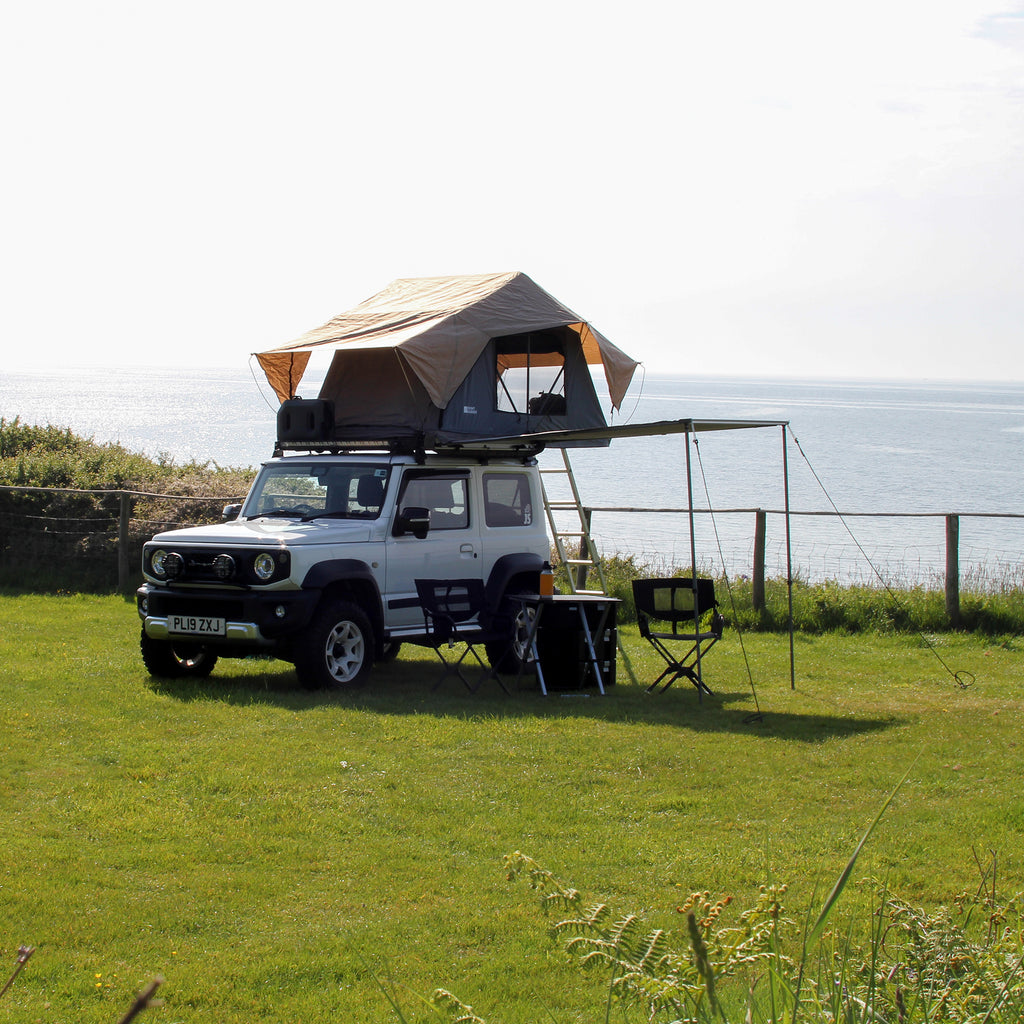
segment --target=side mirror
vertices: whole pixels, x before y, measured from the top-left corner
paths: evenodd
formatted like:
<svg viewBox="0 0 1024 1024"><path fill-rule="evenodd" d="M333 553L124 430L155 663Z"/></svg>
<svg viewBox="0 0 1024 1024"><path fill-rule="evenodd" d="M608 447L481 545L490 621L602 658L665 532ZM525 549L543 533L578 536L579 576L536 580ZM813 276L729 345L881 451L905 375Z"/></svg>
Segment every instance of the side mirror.
<svg viewBox="0 0 1024 1024"><path fill-rule="evenodd" d="M241 503L225 505L222 510L221 517L221 522L228 522L237 519L242 507Z"/></svg>
<svg viewBox="0 0 1024 1024"><path fill-rule="evenodd" d="M410 532L418 539L424 539L429 531L430 517L429 511L426 507L414 506L406 506L400 510L396 518L393 532L395 536L402 536Z"/></svg>

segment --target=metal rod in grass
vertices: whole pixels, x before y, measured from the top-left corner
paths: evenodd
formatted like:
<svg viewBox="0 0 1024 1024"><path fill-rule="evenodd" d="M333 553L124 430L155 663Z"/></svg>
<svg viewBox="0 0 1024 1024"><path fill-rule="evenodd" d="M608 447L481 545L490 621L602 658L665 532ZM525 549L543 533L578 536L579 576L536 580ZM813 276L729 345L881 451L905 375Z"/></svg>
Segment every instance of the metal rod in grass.
<svg viewBox="0 0 1024 1024"><path fill-rule="evenodd" d="M10 989L13 983L31 956L35 951L35 947L27 946L19 946L17 959L14 971L0 992L0 999Z"/></svg>
<svg viewBox="0 0 1024 1024"><path fill-rule="evenodd" d="M160 1005L162 1001L156 1001L152 998L157 990L164 980L161 976L156 976L142 993L138 995L134 1003L117 1024L129 1024L140 1013L148 1007Z"/></svg>

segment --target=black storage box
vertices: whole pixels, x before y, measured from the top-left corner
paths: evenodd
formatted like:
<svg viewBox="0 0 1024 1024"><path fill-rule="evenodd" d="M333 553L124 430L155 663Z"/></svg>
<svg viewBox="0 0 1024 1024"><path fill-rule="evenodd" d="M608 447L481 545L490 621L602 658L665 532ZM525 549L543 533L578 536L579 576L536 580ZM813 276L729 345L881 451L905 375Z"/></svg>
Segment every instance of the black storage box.
<svg viewBox="0 0 1024 1024"><path fill-rule="evenodd" d="M537 633L537 652L546 687L550 691L596 688L579 610L581 606L585 609L588 626L591 632L604 687L616 684L617 640L616 602L611 600L610 605L588 601L577 603L560 601L545 605ZM607 607L607 614L603 628L598 633L598 625Z"/></svg>

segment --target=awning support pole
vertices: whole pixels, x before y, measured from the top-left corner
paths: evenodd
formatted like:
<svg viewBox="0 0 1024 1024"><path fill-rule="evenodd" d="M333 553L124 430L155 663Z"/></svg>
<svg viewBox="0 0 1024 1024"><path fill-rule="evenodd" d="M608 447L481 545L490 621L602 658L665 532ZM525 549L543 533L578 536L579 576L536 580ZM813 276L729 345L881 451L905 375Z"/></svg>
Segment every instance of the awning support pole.
<svg viewBox="0 0 1024 1024"><path fill-rule="evenodd" d="M793 607L792 551L791 546L790 496L788 464L787 428L785 422L782 427L785 516L787 591L788 595L788 623L790 663L791 689L795 689L795 665L794 642Z"/></svg>
<svg viewBox="0 0 1024 1024"><path fill-rule="evenodd" d="M688 509L690 543L691 555L691 580L694 608L698 608L697 599L698 588L695 535L694 531L695 521L693 503L692 470L690 447L690 428L685 432L686 452L686 466ZM702 679L701 670L701 651L699 641L696 646L696 673L698 681ZM698 684L698 701L702 704L702 687ZM695 624L695 633L700 633L700 623L698 618Z"/></svg>

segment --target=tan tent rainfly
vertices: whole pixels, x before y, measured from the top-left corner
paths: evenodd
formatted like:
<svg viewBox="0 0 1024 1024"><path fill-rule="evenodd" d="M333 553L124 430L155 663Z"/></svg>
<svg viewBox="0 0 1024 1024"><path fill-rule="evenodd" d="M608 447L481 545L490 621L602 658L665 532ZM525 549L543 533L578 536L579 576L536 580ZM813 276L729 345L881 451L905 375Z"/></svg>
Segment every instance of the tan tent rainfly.
<svg viewBox="0 0 1024 1024"><path fill-rule="evenodd" d="M612 405L618 409L632 378L637 363L521 272L499 274L399 279L375 295L291 343L256 355L269 381L281 402L294 397L312 352L326 347L338 353L385 349L395 350L403 374L411 370L435 407L444 410L492 338L566 327L578 335L587 364L603 364ZM514 354L500 356L498 370L527 364ZM528 357L536 367L540 361L536 351Z"/></svg>

